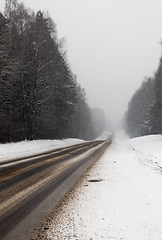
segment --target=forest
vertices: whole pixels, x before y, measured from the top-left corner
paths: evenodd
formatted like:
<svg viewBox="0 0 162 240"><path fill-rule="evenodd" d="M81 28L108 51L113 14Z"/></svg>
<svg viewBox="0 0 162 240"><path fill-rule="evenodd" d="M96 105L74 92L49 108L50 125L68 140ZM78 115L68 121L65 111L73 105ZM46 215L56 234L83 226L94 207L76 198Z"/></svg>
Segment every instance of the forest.
<svg viewBox="0 0 162 240"><path fill-rule="evenodd" d="M106 124L105 114L102 110L97 108L91 109L88 104L85 91L77 82L77 77L72 71L68 63L66 51L63 39L58 39L56 26L54 22L48 14L41 11L35 12L25 7L23 3L18 3L17 0L6 0L5 10L4 13L0 13L0 143L13 142L25 140L44 139L60 139L70 137L88 140L93 139L99 135L105 128Z"/></svg>
<svg viewBox="0 0 162 240"><path fill-rule="evenodd" d="M149 77L145 78L140 88L136 90L136 91L129 102L128 107L128 109L125 114L123 120L124 127L126 131L130 137L137 137L145 135L154 134L162 134L162 56L161 56L159 61L159 65L153 76L154 77Z"/></svg>

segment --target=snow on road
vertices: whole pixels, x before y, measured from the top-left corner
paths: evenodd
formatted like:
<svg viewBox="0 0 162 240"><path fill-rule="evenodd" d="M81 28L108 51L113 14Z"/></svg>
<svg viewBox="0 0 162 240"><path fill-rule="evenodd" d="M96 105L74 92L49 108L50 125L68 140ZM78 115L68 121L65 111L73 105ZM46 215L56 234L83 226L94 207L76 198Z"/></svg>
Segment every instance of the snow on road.
<svg viewBox="0 0 162 240"><path fill-rule="evenodd" d="M103 155L83 176L67 194L49 216L37 228L29 239L44 239L59 240L66 239L94 240L106 239L129 240L162 240L162 175L160 170L162 155L162 135L144 137L128 140L122 140L122 134L118 134L115 140L107 149Z"/></svg>

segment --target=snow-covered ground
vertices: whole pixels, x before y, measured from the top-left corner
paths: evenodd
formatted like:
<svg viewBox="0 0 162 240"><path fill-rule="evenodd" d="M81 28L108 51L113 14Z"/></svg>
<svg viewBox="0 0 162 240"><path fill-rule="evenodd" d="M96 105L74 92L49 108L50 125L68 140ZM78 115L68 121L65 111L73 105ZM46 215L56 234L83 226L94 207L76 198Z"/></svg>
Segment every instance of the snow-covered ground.
<svg viewBox="0 0 162 240"><path fill-rule="evenodd" d="M126 146L131 149L134 150L137 155L137 159L142 163L150 167L157 172L158 172L162 173L162 135L149 135L151 136L147 136L131 139L126 142Z"/></svg>
<svg viewBox="0 0 162 240"><path fill-rule="evenodd" d="M79 144L85 142L85 141L81 139L69 138L70 139L56 140L41 140L25 141L21 141L16 143L12 143L0 144L0 162L1 162L7 159L13 159L26 156L43 152L51 150L69 146L76 144ZM105 131L97 138L95 139L98 140L102 140L107 139L109 133Z"/></svg>
<svg viewBox="0 0 162 240"><path fill-rule="evenodd" d="M77 144L84 142L84 140L76 139L74 139L70 138L72 139L56 140L39 140L27 141L23 141L15 143L12 143L0 144L0 162L6 159L12 159L26 156L43 152L58 148L64 147L72 145Z"/></svg>
<svg viewBox="0 0 162 240"><path fill-rule="evenodd" d="M33 233L30 239L41 239L60 240L64 239L97 240L103 239L132 240L162 240L162 176L161 172L162 160L162 135L140 137L128 140L126 134L124 137L123 133L118 133L114 141L107 149L101 158L97 161L92 166L66 195L60 203Z"/></svg>

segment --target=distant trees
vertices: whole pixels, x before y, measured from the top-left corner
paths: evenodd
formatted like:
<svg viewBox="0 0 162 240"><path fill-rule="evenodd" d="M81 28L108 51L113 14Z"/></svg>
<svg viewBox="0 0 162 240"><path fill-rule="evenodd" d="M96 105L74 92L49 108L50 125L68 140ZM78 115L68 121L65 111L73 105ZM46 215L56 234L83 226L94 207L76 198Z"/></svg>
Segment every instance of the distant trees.
<svg viewBox="0 0 162 240"><path fill-rule="evenodd" d="M154 80L155 82L155 96L156 96L153 108L152 110L154 115L155 115L156 122L155 123L157 132L162 134L162 56L160 59L158 68L155 74Z"/></svg>
<svg viewBox="0 0 162 240"><path fill-rule="evenodd" d="M131 137L135 137L143 135L150 134L152 131L152 126L150 117L151 115L151 108L154 103L155 99L154 88L154 82L150 77L143 82L141 87L135 92L130 101L128 105L128 110L127 110L125 118L126 130L129 134Z"/></svg>
<svg viewBox="0 0 162 240"><path fill-rule="evenodd" d="M6 0L5 14L0 13L0 142L15 141L26 139L30 140L44 138L50 138L79 137L85 139L91 139L95 136L91 110L87 103L84 90L78 84L76 80L76 76L72 73L66 59L66 55L57 37L57 32L56 27L49 15L39 11L36 14L15 0Z"/></svg>
<svg viewBox="0 0 162 240"><path fill-rule="evenodd" d="M102 109L98 108L93 108L91 109L87 103L86 98L86 94L84 89L79 86L81 85L77 85L77 100L75 104L74 105L74 112L71 116L72 127L71 132L72 133L71 137L76 137L85 139L85 140L97 138L106 128L107 124L106 123L106 118L104 113Z"/></svg>
<svg viewBox="0 0 162 240"><path fill-rule="evenodd" d="M99 108L93 108L92 111L92 119L94 130L94 135L96 139L106 128L107 126L106 118L103 110Z"/></svg>
<svg viewBox="0 0 162 240"><path fill-rule="evenodd" d="M162 134L162 58L160 58L159 64L158 68L153 77L154 78L149 78L144 81L139 89L135 92L128 105L128 109L125 115L125 128L130 137L136 137L149 134Z"/></svg>
<svg viewBox="0 0 162 240"><path fill-rule="evenodd" d="M72 128L72 133L73 131L72 137L84 138L86 140L95 138L94 137L94 132L92 120L91 109L88 105L86 99L86 94L84 89L79 86L81 85L77 85L76 90L77 88L77 100L75 104L74 105L74 112L71 116Z"/></svg>

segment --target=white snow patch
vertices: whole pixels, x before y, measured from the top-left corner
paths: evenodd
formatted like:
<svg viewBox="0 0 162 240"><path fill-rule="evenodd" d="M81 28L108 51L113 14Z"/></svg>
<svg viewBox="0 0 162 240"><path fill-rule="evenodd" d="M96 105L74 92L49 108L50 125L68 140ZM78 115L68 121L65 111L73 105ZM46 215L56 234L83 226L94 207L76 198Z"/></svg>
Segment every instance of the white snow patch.
<svg viewBox="0 0 162 240"><path fill-rule="evenodd" d="M0 161L4 160L17 158L26 156L43 152L54 149L68 146L85 142L84 140L78 139L74 139L70 138L72 139L56 140L39 140L27 141L23 141L15 143L12 143L0 144Z"/></svg>
<svg viewBox="0 0 162 240"><path fill-rule="evenodd" d="M147 165L155 170L155 171L160 172L162 171L162 135L158 134L160 135L152 135L135 138L131 139L126 142L127 147L134 150L140 160L143 164L147 164Z"/></svg>

